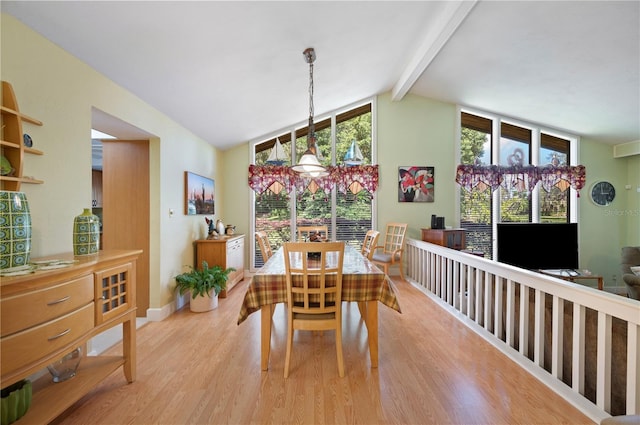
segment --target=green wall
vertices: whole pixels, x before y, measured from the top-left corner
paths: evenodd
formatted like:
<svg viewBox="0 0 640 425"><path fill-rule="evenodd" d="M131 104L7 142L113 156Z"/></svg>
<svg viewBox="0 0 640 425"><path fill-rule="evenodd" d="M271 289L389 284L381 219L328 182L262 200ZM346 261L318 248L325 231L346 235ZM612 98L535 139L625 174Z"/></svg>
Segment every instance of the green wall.
<svg viewBox="0 0 640 425"><path fill-rule="evenodd" d="M422 227L430 227L430 218L432 214L445 217L445 225L456 226L454 210L455 174L456 106L408 94L402 101L397 102L391 101L390 94L386 93L377 98L377 157L380 173L380 183L377 195L377 216L378 230L383 231L386 222L409 222L408 237L420 239ZM398 166L434 166L435 199L433 203L398 203Z"/></svg>
<svg viewBox="0 0 640 425"><path fill-rule="evenodd" d="M613 146L588 139L582 138L580 146L580 163L586 165L587 181L579 199L580 257L581 267L590 270L596 274L604 276L606 287L624 287L620 274L620 261L621 247L629 245L640 246L640 235L637 230L640 219L638 200L640 196L634 189L640 185L638 174L640 156L633 156L622 158L613 158ZM599 206L592 202L589 195L592 184L603 180L611 182L616 190L616 197L610 206ZM625 185L632 185L634 190L625 189Z"/></svg>

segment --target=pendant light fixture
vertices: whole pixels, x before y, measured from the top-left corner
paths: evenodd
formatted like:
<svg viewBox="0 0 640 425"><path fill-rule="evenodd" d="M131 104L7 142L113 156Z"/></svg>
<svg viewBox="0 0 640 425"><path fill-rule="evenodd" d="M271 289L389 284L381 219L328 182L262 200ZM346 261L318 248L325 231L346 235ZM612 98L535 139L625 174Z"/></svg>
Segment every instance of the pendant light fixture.
<svg viewBox="0 0 640 425"><path fill-rule="evenodd" d="M305 60L309 65L309 73L310 77L309 90L309 116L307 140L307 149L300 158L298 163L290 169L298 173L303 177L312 178L323 177L328 175L326 168L319 163L318 154L318 148L316 142L314 119L314 113L313 94L314 90L313 81L313 64L316 58L315 50L312 48L306 48L303 53Z"/></svg>

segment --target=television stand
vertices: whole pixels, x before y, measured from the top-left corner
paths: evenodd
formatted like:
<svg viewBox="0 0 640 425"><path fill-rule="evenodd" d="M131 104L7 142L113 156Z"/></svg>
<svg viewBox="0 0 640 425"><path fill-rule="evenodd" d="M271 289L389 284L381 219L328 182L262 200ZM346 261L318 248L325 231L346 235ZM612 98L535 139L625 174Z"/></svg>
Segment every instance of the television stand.
<svg viewBox="0 0 640 425"><path fill-rule="evenodd" d="M576 280L580 280L597 279L598 290L603 290L603 276L596 275L590 274L585 274L579 270L573 269L542 269L538 272L548 275L560 278L569 281L576 282Z"/></svg>

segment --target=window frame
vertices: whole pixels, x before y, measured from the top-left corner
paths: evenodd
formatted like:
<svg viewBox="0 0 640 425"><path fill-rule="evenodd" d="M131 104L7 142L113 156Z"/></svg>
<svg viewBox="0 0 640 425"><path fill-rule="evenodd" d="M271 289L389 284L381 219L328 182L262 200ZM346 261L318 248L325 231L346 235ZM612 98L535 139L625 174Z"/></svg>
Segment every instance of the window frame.
<svg viewBox="0 0 640 425"><path fill-rule="evenodd" d="M323 128L327 128L326 122L328 121L331 129L331 149L332 153L331 165L336 165L336 127L338 122L345 121L361 114L366 105L370 105L371 119L371 164L377 164L377 98L373 96L350 104L335 110L313 117L317 131L320 122ZM276 137L280 137L284 134L288 134L288 138L280 139L280 143L290 143L300 137L304 137L308 132L308 119L269 133L261 137L249 141L249 164L255 164L256 146L265 145L260 150L270 149L275 143ZM249 245L250 269L253 273L257 268L255 263L257 244L255 238L255 213L256 193L250 189L249 203L250 229ZM335 236L336 232L337 218L335 212L337 200L337 195L335 187L327 201L331 203L332 216L330 225L331 237ZM297 198L295 191L290 195L291 223L291 235L296 233L296 222L295 207ZM371 200L371 214L372 228L377 228L377 195L373 192ZM290 164L295 164L298 158L295 146L290 149Z"/></svg>
<svg viewBox="0 0 640 425"><path fill-rule="evenodd" d="M488 132L491 136L491 157L490 164L500 164L500 142L502 138L502 130L503 124L517 126L531 131L530 160L531 165L540 165L540 152L543 145L543 135L550 136L549 140L556 138L569 141L569 148L567 153L568 165L574 166L579 165L580 136L550 127L499 114L492 113L461 105L457 105L455 163L459 164L461 160L461 144L462 114L466 113L491 121L491 128ZM497 243L496 236L497 224L500 220L500 195L502 188L491 193L492 254L495 259L497 255ZM579 208L578 195L575 189L569 187L569 198L567 208L568 222L579 223ZM538 183L531 193L530 208L530 222L536 223L540 222L540 190L543 190ZM461 204L460 200L462 188L456 184L455 193L456 204L454 210L459 224L461 221ZM477 127L476 130L485 131L485 127Z"/></svg>

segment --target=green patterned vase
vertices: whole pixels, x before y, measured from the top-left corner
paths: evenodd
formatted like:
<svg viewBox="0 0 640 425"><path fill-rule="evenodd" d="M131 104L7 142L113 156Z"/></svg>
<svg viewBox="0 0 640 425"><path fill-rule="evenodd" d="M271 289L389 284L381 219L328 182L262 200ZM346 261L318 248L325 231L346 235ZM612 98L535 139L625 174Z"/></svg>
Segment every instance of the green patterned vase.
<svg viewBox="0 0 640 425"><path fill-rule="evenodd" d="M91 209L85 208L82 214L79 215L74 218L73 239L73 243L74 255L79 256L97 254L99 250L99 236L100 222L98 217L92 213Z"/></svg>
<svg viewBox="0 0 640 425"><path fill-rule="evenodd" d="M0 191L0 269L4 269L21 266L28 264L30 258L31 248L31 234L32 234L30 213L26 195L22 192L4 191Z"/></svg>

